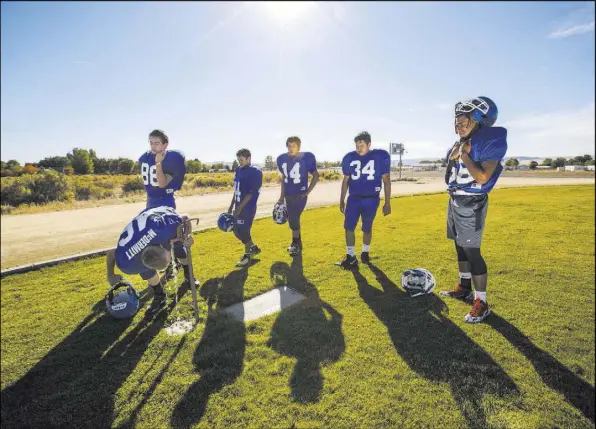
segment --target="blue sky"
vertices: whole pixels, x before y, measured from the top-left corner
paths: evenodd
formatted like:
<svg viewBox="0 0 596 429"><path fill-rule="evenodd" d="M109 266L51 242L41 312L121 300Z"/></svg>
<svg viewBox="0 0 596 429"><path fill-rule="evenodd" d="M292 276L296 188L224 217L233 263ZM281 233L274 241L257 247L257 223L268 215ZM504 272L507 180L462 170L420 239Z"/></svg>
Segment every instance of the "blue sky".
<svg viewBox="0 0 596 429"><path fill-rule="evenodd" d="M313 151L319 160L338 160L353 147L353 136L363 129L371 132L374 147L387 148L390 141L405 143L408 158L441 158L454 140L452 109L456 101L478 95L488 95L500 106L498 125L509 127L509 156L571 156L594 152L595 55L593 2L464 2L460 3L408 2L305 2L299 8L293 3L281 8L270 3L218 2L143 2L2 2L1 27L1 126L2 160L36 161L47 156L64 155L74 147L94 148L100 157L137 157L148 147L147 134L154 128L164 129L170 138L170 148L181 149L188 158L205 161L232 160L238 148L249 147L256 162L283 152L287 135L300 135L304 150Z"/></svg>

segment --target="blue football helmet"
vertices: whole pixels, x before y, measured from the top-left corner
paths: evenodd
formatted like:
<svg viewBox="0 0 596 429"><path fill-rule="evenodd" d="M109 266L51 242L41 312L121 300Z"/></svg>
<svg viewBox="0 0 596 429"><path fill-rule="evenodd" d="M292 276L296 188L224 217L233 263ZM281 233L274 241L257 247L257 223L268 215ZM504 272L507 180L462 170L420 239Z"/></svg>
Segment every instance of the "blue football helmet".
<svg viewBox="0 0 596 429"><path fill-rule="evenodd" d="M458 102L455 106L455 117L462 115L466 115L478 123L482 127L492 127L496 122L498 115L498 109L495 103L489 98L484 96L480 96L469 100Z"/></svg>
<svg viewBox="0 0 596 429"><path fill-rule="evenodd" d="M276 224L285 224L288 220L288 216L289 216L287 207L285 203L281 203L281 205L279 202L275 204L272 215L273 219Z"/></svg>
<svg viewBox="0 0 596 429"><path fill-rule="evenodd" d="M106 296L106 305L108 313L113 317L117 319L125 319L134 317L140 307L140 295L129 281L123 279L111 288ZM115 291L121 288L126 288L115 295L114 296Z"/></svg>
<svg viewBox="0 0 596 429"><path fill-rule="evenodd" d="M233 230L235 223L236 222L234 217L230 214L226 212L222 213L221 213L219 217L217 222L219 229L223 231L224 232L229 232Z"/></svg>

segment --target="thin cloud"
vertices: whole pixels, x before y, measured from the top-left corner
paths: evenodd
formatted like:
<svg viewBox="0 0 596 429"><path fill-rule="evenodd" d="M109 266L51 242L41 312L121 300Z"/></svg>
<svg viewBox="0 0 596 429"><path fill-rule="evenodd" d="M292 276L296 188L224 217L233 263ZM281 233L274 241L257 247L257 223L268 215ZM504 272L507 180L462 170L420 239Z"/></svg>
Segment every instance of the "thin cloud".
<svg viewBox="0 0 596 429"><path fill-rule="evenodd" d="M583 6L574 8L569 11L564 18L557 21L556 26L547 37L553 39L561 39L573 36L594 32L595 26L595 9L594 2L585 2Z"/></svg>
<svg viewBox="0 0 596 429"><path fill-rule="evenodd" d="M553 156L562 152L580 155L581 154L594 154L595 130L595 107L593 103L578 109L545 113L527 116L517 120L501 124L508 129L508 139L509 153L521 154L531 156Z"/></svg>
<svg viewBox="0 0 596 429"><path fill-rule="evenodd" d="M552 32L548 37L553 39L557 39L569 37L574 35L583 34L591 32L594 32L595 28L595 21L593 20L586 24L574 25L574 26Z"/></svg>

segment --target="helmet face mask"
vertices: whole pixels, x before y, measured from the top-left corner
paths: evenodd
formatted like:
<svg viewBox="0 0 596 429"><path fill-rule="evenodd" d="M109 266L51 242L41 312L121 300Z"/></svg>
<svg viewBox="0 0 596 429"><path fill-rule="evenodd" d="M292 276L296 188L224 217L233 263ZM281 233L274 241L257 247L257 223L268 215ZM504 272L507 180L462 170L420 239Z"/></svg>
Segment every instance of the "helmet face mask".
<svg viewBox="0 0 596 429"><path fill-rule="evenodd" d="M113 317L117 319L126 319L134 317L140 307L140 296L139 294L129 281L123 280L111 288L106 297L105 302L108 313ZM116 294L113 293L118 289L125 286L125 290L122 290Z"/></svg>
<svg viewBox="0 0 596 429"><path fill-rule="evenodd" d="M455 128L455 132L462 136L457 127L457 117L466 116L475 121L478 125L476 129L472 129L468 136L477 129L481 127L492 127L496 122L498 115L498 110L496 105L489 97L480 96L472 99L458 102L455 106L454 115L456 119Z"/></svg>
<svg viewBox="0 0 596 429"><path fill-rule="evenodd" d="M415 297L431 293L434 289L436 284L434 277L428 270L421 268L417 268L419 269L407 270L402 274L402 287L409 293L411 297Z"/></svg>
<svg viewBox="0 0 596 429"><path fill-rule="evenodd" d="M230 214L226 212L222 213L221 213L217 221L217 224L220 230L224 232L229 232L233 230L235 225L235 217Z"/></svg>
<svg viewBox="0 0 596 429"><path fill-rule="evenodd" d="M279 203L279 202L275 204L272 215L273 219L276 224L285 224L288 220L288 212L287 207L285 203Z"/></svg>

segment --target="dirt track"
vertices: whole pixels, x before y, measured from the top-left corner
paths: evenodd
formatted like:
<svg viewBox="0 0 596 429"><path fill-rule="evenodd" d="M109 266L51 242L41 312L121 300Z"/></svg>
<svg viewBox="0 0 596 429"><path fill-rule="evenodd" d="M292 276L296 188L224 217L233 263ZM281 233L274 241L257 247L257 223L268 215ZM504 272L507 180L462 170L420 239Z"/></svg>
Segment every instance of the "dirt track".
<svg viewBox="0 0 596 429"><path fill-rule="evenodd" d="M114 246L119 235L126 224L145 207L144 202L66 211L12 216L3 216L1 224L1 268L4 269ZM228 207L231 200L231 192L225 193L177 198L178 211L200 218L199 230L214 226L218 215ZM583 184L595 184L595 178L501 177L497 187L539 186ZM401 195L440 192L445 190L444 180L439 177L426 177L417 183L409 182L392 182L392 195ZM340 182L319 183L309 197L308 208L338 204L340 187ZM264 187L259 199L257 217L269 216L275 203L279 197L279 187Z"/></svg>

